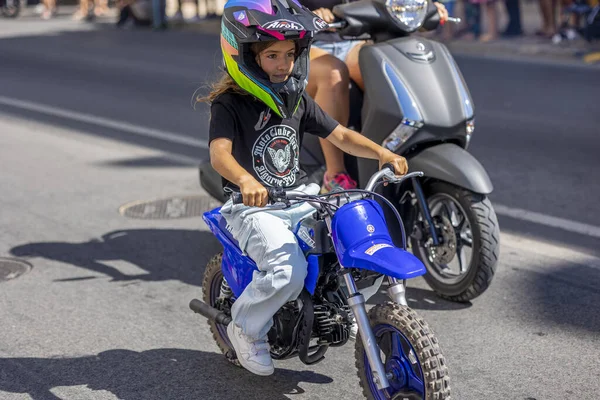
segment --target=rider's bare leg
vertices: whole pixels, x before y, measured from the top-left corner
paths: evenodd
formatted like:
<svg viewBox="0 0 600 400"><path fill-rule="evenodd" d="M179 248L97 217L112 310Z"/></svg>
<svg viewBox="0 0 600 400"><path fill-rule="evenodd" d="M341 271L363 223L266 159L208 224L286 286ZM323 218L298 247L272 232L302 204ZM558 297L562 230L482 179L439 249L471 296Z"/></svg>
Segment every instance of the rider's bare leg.
<svg viewBox="0 0 600 400"><path fill-rule="evenodd" d="M346 58L346 64L348 68L350 78L354 81L361 90L364 90L364 83L360 69L359 64L359 52L362 47L367 43L365 42L357 45L350 50Z"/></svg>
<svg viewBox="0 0 600 400"><path fill-rule="evenodd" d="M321 49L312 47L310 54L311 61L307 92L324 111L342 125L347 126L349 115L349 79L348 68L343 62L327 52ZM324 155L326 163L326 174L329 176L334 176L338 173L345 171L343 152L327 140L321 139L321 145Z"/></svg>

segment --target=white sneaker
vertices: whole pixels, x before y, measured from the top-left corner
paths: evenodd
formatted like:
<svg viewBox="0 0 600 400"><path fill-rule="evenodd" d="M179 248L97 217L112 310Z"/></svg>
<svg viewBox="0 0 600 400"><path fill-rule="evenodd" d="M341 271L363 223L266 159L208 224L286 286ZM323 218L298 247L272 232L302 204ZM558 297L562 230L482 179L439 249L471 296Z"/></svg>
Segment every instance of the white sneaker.
<svg viewBox="0 0 600 400"><path fill-rule="evenodd" d="M264 340L251 341L247 336L243 334L241 329L231 321L227 328L227 333L231 343L236 353L238 360L242 366L252 373L263 376L267 376L273 374L274 370L274 365L270 353L270 345Z"/></svg>
<svg viewBox="0 0 600 400"><path fill-rule="evenodd" d="M578 35L576 31L574 29L570 28L565 31L565 35L568 40L573 40L577 39Z"/></svg>

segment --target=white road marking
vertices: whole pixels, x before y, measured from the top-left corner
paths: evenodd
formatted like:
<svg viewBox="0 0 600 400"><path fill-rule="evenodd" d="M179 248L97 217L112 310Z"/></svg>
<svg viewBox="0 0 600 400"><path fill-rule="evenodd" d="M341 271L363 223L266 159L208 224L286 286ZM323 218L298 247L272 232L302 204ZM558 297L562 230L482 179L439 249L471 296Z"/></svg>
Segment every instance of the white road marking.
<svg viewBox="0 0 600 400"><path fill-rule="evenodd" d="M595 226L539 213L493 203L494 209L498 215L502 215L521 220L531 222L580 234L597 238L600 238L600 227Z"/></svg>
<svg viewBox="0 0 600 400"><path fill-rule="evenodd" d="M558 243L551 243L532 239L522 236L509 233L501 233L500 246L501 250L513 249L521 253L527 253L549 258L568 262L573 264L577 264L600 270L600 258L568 247L562 246Z"/></svg>
<svg viewBox="0 0 600 400"><path fill-rule="evenodd" d="M0 104L48 115L63 118L107 128L119 130L125 132L178 144L196 147L202 149L208 149L208 142L204 140L196 139L180 135L176 133L164 131L142 126L83 113L75 112L37 103L0 96Z"/></svg>

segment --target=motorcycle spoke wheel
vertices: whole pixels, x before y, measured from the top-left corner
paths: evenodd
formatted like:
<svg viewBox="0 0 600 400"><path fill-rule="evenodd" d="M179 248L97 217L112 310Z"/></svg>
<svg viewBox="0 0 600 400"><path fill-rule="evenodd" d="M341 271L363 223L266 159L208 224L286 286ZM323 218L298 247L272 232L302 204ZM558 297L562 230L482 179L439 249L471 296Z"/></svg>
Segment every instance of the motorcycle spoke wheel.
<svg viewBox="0 0 600 400"><path fill-rule="evenodd" d="M202 286L203 292L203 301L207 304L218 309L222 309L218 302L223 301L221 289L224 279L222 272L222 253L219 253L210 260L206 267ZM227 334L227 330L226 326L217 323L211 320L207 320L213 337L219 348L229 361L238 366L240 366ZM226 312L229 310L222 310Z"/></svg>
<svg viewBox="0 0 600 400"><path fill-rule="evenodd" d="M410 308L393 303L389 302L373 307L369 312L369 317L374 336L380 351L380 355L390 386L382 390L378 389L373 379L372 371L364 350L360 336L360 331L356 343L356 363L361 386L365 397L370 400L389 400L402 399L417 400L450 399L449 379L447 368L436 338L426 322L421 318Z"/></svg>

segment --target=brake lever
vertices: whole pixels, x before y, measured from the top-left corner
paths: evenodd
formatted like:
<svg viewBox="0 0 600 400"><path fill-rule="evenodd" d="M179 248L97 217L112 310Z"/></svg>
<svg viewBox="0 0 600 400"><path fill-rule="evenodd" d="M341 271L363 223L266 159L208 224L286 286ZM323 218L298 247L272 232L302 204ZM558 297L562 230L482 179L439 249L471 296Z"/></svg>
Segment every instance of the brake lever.
<svg viewBox="0 0 600 400"><path fill-rule="evenodd" d="M388 183L397 184L402 183L405 179L420 177L424 176L424 173L421 171L417 171L405 174L405 175L399 177L396 175L390 170L389 170L385 173L384 178L384 184L390 184Z"/></svg>
<svg viewBox="0 0 600 400"><path fill-rule="evenodd" d="M392 170L388 169L387 169L383 178L389 182L392 183L394 183L399 181L403 178L398 178L394 172Z"/></svg>

